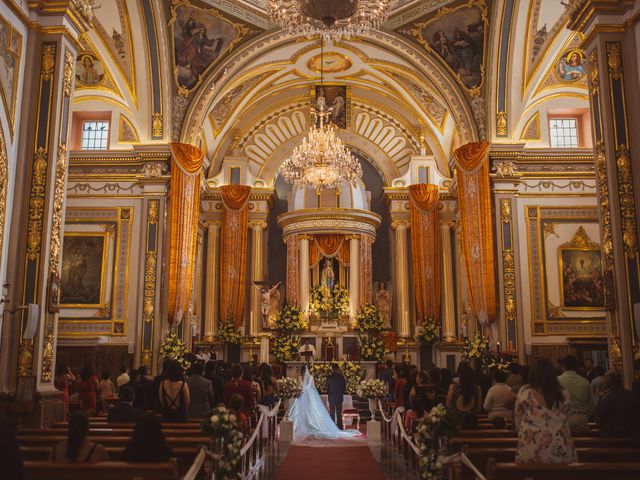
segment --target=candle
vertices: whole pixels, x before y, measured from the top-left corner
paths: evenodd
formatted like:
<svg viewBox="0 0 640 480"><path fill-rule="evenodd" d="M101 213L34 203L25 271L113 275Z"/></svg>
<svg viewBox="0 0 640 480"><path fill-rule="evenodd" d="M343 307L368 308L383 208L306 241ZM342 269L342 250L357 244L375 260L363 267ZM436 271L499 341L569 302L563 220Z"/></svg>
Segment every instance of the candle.
<svg viewBox="0 0 640 480"><path fill-rule="evenodd" d="M511 340L509 340L509 351L512 352L514 351L513 345L513 341Z"/></svg>
<svg viewBox="0 0 640 480"><path fill-rule="evenodd" d="M468 326L465 324L463 324L462 327L462 334L464 339L467 339L468 337Z"/></svg>
<svg viewBox="0 0 640 480"><path fill-rule="evenodd" d="M498 355L499 354L501 353L501 344L498 340L496 347Z"/></svg>

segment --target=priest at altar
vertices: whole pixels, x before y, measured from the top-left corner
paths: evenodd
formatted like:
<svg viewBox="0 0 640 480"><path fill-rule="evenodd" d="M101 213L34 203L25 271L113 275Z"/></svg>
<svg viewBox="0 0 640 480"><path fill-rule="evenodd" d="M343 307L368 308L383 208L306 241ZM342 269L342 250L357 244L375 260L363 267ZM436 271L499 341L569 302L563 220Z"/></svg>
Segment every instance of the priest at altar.
<svg viewBox="0 0 640 480"><path fill-rule="evenodd" d="M299 347L299 351L300 355L302 361L309 363L313 363L315 358L316 352L315 346L311 344L309 339L305 339L304 343Z"/></svg>

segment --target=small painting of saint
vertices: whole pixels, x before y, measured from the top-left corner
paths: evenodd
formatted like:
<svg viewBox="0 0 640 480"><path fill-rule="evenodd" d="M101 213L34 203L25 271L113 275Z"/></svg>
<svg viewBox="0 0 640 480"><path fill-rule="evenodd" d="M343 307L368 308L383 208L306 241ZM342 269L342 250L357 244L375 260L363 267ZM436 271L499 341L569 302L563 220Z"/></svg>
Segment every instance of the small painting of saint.
<svg viewBox="0 0 640 480"><path fill-rule="evenodd" d="M338 85L323 85L315 87L315 105L318 110L322 104L328 111L328 120L333 123L339 128L347 129L348 123L348 100L347 87Z"/></svg>
<svg viewBox="0 0 640 480"><path fill-rule="evenodd" d="M557 65L556 72L559 79L570 82L580 80L586 73L585 57L584 52L576 49L564 54Z"/></svg>
<svg viewBox="0 0 640 480"><path fill-rule="evenodd" d="M99 86L103 81L105 76L103 67L99 59L94 56L93 54L84 52L77 57L76 66L76 81L83 86L93 87L91 86Z"/></svg>

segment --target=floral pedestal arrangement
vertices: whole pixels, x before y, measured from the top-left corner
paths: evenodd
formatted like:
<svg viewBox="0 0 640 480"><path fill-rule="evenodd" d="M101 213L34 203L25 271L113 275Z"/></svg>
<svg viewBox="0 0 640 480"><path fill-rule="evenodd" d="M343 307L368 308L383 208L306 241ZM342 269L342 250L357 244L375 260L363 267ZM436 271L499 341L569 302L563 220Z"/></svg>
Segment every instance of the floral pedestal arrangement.
<svg viewBox="0 0 640 480"><path fill-rule="evenodd" d="M302 385L299 379L292 377L284 377L277 380L278 386L278 391L280 396L283 400L285 411L285 415L284 419L287 420L290 407L294 398L298 398L302 393Z"/></svg>
<svg viewBox="0 0 640 480"><path fill-rule="evenodd" d="M380 422L376 420L375 414L377 410L377 404L379 399L388 397L388 384L382 380L376 379L369 379L367 380L363 380L357 390L357 395L363 398L367 398L369 402L369 408L371 412L371 420L367 424L367 441L371 443L379 443L381 438L381 427Z"/></svg>
<svg viewBox="0 0 640 480"><path fill-rule="evenodd" d="M239 421L235 414L225 407L221 406L213 409L209 418L205 419L201 426L203 431L211 437L210 448L216 459L213 466L214 474L216 479L230 480L236 478L238 473L238 464L244 437L241 431Z"/></svg>

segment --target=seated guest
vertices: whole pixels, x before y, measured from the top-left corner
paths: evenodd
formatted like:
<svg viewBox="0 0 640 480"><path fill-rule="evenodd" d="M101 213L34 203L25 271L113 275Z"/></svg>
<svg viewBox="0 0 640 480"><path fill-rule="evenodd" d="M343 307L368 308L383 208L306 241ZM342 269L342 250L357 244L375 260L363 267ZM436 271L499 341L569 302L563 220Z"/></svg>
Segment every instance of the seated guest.
<svg viewBox="0 0 640 480"><path fill-rule="evenodd" d="M617 371L610 371L605 376L605 389L599 401L596 411L596 422L600 431L605 436L627 436L631 435L631 424L630 420L634 414L632 406L632 393L623 387L622 376Z"/></svg>
<svg viewBox="0 0 640 480"><path fill-rule="evenodd" d="M120 369L120 374L116 379L116 386L119 391L120 387L128 383L129 383L130 379L128 372L128 367L123 365Z"/></svg>
<svg viewBox="0 0 640 480"><path fill-rule="evenodd" d="M569 425L570 404L569 399L569 393L560 385L551 362L545 358L537 358L532 365L530 373L530 384L522 386L518 394L515 405L514 420L518 436L515 463L548 463L561 464L574 462L578 461Z"/></svg>
<svg viewBox="0 0 640 480"><path fill-rule="evenodd" d="M408 373L404 374L407 380L404 386L403 392L404 404L405 411L411 410L410 394L415 385L417 385L418 381L418 374L419 372L416 366L412 366L408 368Z"/></svg>
<svg viewBox="0 0 640 480"><path fill-rule="evenodd" d="M477 413L482 409L482 394L481 387L475 382L475 373L471 367L465 363L461 363L458 369L458 382L453 382L450 386L448 391L446 404L447 408L451 409L459 413L462 417L462 428L467 429L471 429L478 428Z"/></svg>
<svg viewBox="0 0 640 480"><path fill-rule="evenodd" d="M147 410L147 401L145 387L139 382L140 376L140 372L136 369L132 369L129 373L130 381L126 384L120 388L128 387L132 388L135 393L135 397L133 405L143 411L143 412Z"/></svg>
<svg viewBox="0 0 640 480"><path fill-rule="evenodd" d="M146 414L139 419L135 426L132 438L125 447L122 457L123 460L129 462L167 462L173 456L173 452L170 446L166 442L163 432L160 420L156 415L150 414Z"/></svg>
<svg viewBox="0 0 640 480"><path fill-rule="evenodd" d="M473 370L476 383L481 389L482 400L485 398L487 393L493 382L491 377L483 371L482 363L478 357L473 357L471 360L471 367Z"/></svg>
<svg viewBox="0 0 640 480"><path fill-rule="evenodd" d="M516 395L519 390L524 383L523 378L521 374L521 367L518 363L513 363L509 365L509 373L507 377L506 383L511 389Z"/></svg>
<svg viewBox="0 0 640 480"><path fill-rule="evenodd" d="M102 445L89 441L87 438L89 430L89 421L87 415L79 411L74 413L70 416L68 428L68 439L61 442L56 445L51 453L50 460L55 462L70 463L94 463L109 460L109 455Z"/></svg>
<svg viewBox="0 0 640 480"><path fill-rule="evenodd" d="M507 378L507 373L503 370L496 370L493 375L494 381L493 386L489 389L483 405L484 410L488 413L488 419L498 428L505 428L507 419L511 418L513 406L516 396L506 382Z"/></svg>
<svg viewBox="0 0 640 480"><path fill-rule="evenodd" d="M591 382L591 387L595 398L597 399L601 396L605 389L605 372L603 366L598 365L593 368L594 378Z"/></svg>
<svg viewBox="0 0 640 480"><path fill-rule="evenodd" d="M110 374L108 371L104 371L102 375L100 383L99 382L100 395L102 399L110 399L115 397L116 395L115 387L113 383L110 379Z"/></svg>
<svg viewBox="0 0 640 480"><path fill-rule="evenodd" d="M253 404L255 405L261 401L262 393L260 384L256 380L256 376L254 370L250 367L245 367L243 374L243 379L251 384L252 388L253 396Z"/></svg>
<svg viewBox="0 0 640 480"><path fill-rule="evenodd" d="M16 480L24 480L26 476L17 436L17 433L14 425L5 420L5 418L0 418L0 472L2 472L4 478Z"/></svg>
<svg viewBox="0 0 640 480"><path fill-rule="evenodd" d="M410 398L412 399L418 397L423 398L425 404L425 408L429 410L437 405L436 396L437 392L436 387L431 381L426 371L419 371L417 379L417 383L410 392Z"/></svg>
<svg viewBox="0 0 640 480"><path fill-rule="evenodd" d="M144 397L145 401L145 410L151 410L153 407L153 396L152 392L153 384L153 380L147 377L148 370L146 365L141 365L138 369L139 374L138 383L140 386L140 390Z"/></svg>
<svg viewBox="0 0 640 480"><path fill-rule="evenodd" d="M209 360L205 365L204 375L203 376L211 382L213 388L214 398L213 407L219 405L222 401L224 386L225 381L223 377L217 370L216 362Z"/></svg>
<svg viewBox="0 0 640 480"><path fill-rule="evenodd" d="M404 418L404 422L405 430L410 434L415 432L417 422L425 416L425 412L426 402L424 398L420 397L414 397L412 400L412 408L406 412Z"/></svg>
<svg viewBox="0 0 640 480"><path fill-rule="evenodd" d="M273 409L277 402L276 395L278 391L278 386L277 381L273 374L271 366L265 363L261 368L261 373L259 379L260 387L262 395L259 403Z"/></svg>
<svg viewBox="0 0 640 480"><path fill-rule="evenodd" d="M438 387L439 395L444 396L446 402L446 397L450 386L453 380L453 376L451 371L447 368L440 368L440 382Z"/></svg>
<svg viewBox="0 0 640 480"><path fill-rule="evenodd" d="M134 406L135 398L135 391L132 387L125 385L120 389L120 401L118 405L115 405L109 408L107 412L107 419L108 423L135 423L143 416L144 412L140 409Z"/></svg>
<svg viewBox="0 0 640 480"><path fill-rule="evenodd" d="M254 396L251 382L242 379L243 372L241 366L237 364L234 364L231 369L231 379L225 383L223 394L223 403L230 408L230 400L233 395L237 394L241 395L244 399L242 406L242 412L249 415L254 408Z"/></svg>
<svg viewBox="0 0 640 480"><path fill-rule="evenodd" d="M179 363L172 359L168 364L164 380L161 382L159 394L160 399L162 420L164 422L186 422L188 409L190 404L190 394L188 386L185 382L183 370Z"/></svg>
<svg viewBox="0 0 640 480"><path fill-rule="evenodd" d="M393 396L396 406L404 406L404 389L406 382L404 375L403 368L399 365L395 365L393 370L394 388L394 394Z"/></svg>
<svg viewBox="0 0 640 480"><path fill-rule="evenodd" d="M589 416L593 414L595 409L595 398L589 382L587 379L577 373L578 364L577 360L574 356L568 355L561 362L561 368L563 372L558 378L559 384L569 392L571 412L569 422L572 432L580 432L589 430Z"/></svg>
<svg viewBox="0 0 640 480"><path fill-rule="evenodd" d="M210 381L203 377L204 365L201 361L197 361L192 366L191 371L191 375L186 381L189 388L190 398L190 402L188 412L189 417L194 418L204 418L212 410L214 398L212 386Z"/></svg>
<svg viewBox="0 0 640 480"><path fill-rule="evenodd" d="M241 394L233 394L229 399L228 405L228 409L234 413L237 416L241 429L245 435L248 435L250 428L249 417L245 411L243 410L244 398Z"/></svg>
<svg viewBox="0 0 640 480"><path fill-rule="evenodd" d="M77 383L78 398L81 404L81 408L88 415L92 415L96 413L97 400L98 382L97 378L93 373L93 369L88 365L84 365L81 371L80 379Z"/></svg>

